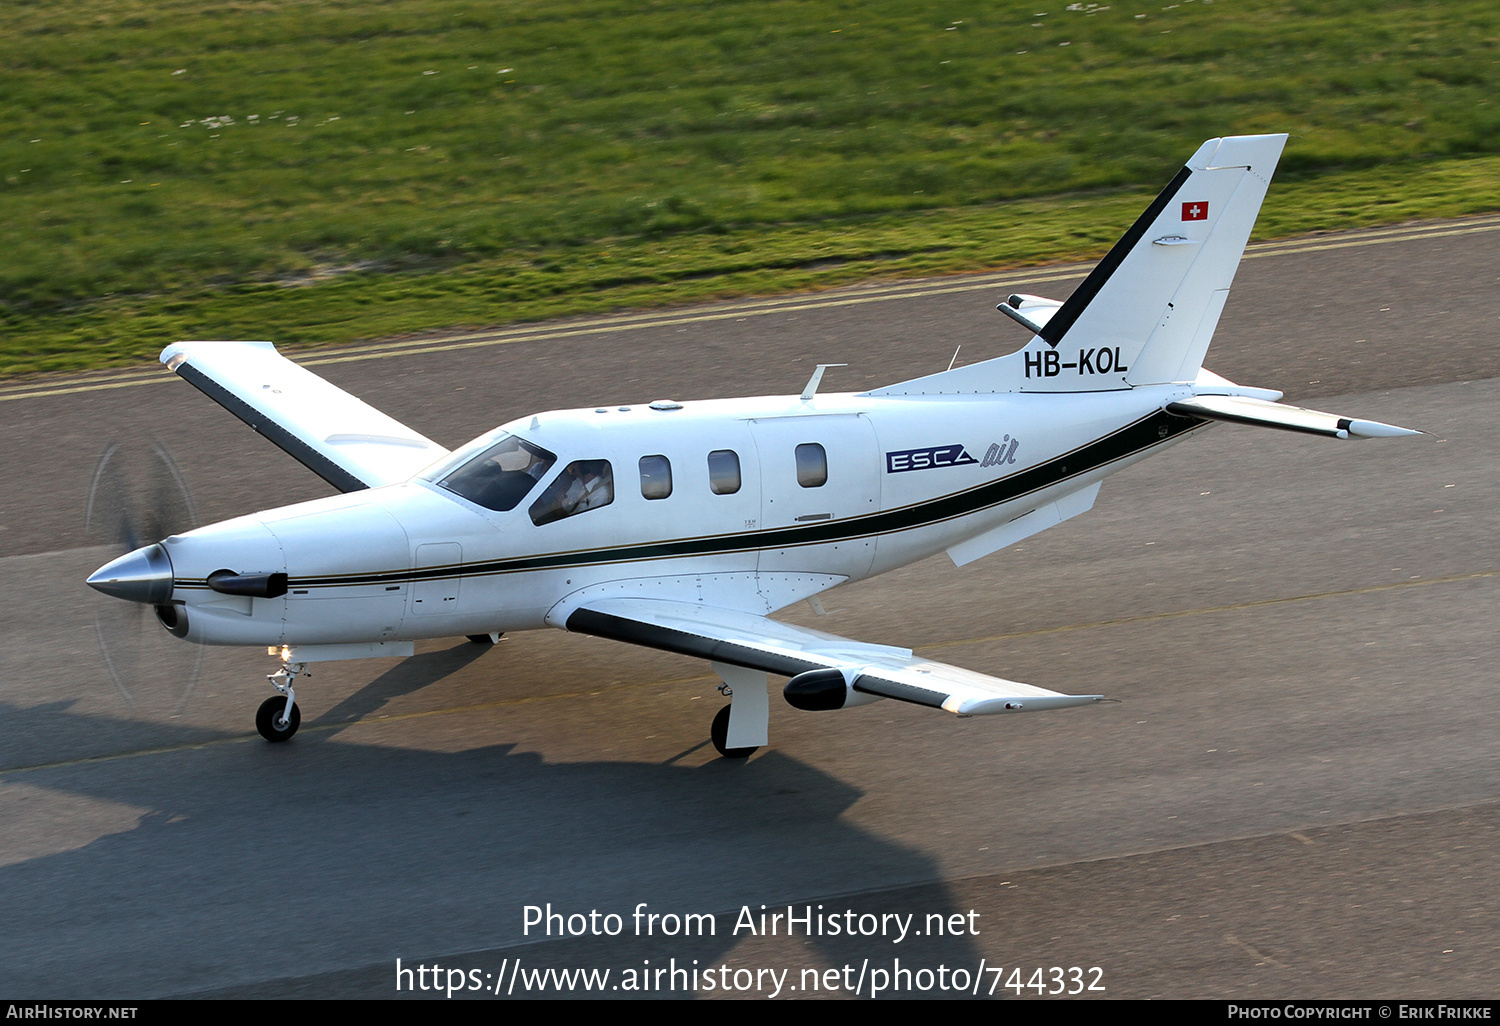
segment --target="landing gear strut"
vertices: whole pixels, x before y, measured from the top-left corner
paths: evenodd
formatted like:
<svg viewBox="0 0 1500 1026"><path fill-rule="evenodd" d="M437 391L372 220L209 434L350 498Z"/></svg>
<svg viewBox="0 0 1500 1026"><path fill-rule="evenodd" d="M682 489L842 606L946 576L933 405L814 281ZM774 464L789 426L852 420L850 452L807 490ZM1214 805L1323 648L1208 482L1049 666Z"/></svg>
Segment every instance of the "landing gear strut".
<svg viewBox="0 0 1500 1026"><path fill-rule="evenodd" d="M761 746L768 743L768 707L767 678L764 672L713 661L712 667L723 683L717 690L731 699L731 704L720 709L711 725L710 740L721 756L731 759L746 759ZM735 748L728 745L733 721Z"/></svg>
<svg viewBox="0 0 1500 1026"><path fill-rule="evenodd" d="M304 663L285 662L277 672L267 675L267 679L280 694L267 699L259 708L256 715L257 731L269 742L284 742L293 736L300 725L300 712L295 703L295 692L291 682L298 676L306 673Z"/></svg>

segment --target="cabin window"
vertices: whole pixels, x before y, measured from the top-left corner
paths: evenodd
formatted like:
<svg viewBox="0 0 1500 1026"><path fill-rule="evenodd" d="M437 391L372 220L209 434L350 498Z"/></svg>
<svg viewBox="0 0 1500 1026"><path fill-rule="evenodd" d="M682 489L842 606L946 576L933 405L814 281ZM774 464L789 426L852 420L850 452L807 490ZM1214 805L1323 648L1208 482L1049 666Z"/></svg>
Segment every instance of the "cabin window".
<svg viewBox="0 0 1500 1026"><path fill-rule="evenodd" d="M800 486L808 488L820 487L827 482L827 459L824 447L816 443L799 444L795 450L797 479Z"/></svg>
<svg viewBox="0 0 1500 1026"><path fill-rule="evenodd" d="M529 512L534 524L540 526L612 504L613 498L613 485L611 464L606 460L589 460L570 463L530 508Z"/></svg>
<svg viewBox="0 0 1500 1026"><path fill-rule="evenodd" d="M731 450L716 450L708 454L708 463L710 486L713 493L722 495L738 493L741 486L740 462L736 453Z"/></svg>
<svg viewBox="0 0 1500 1026"><path fill-rule="evenodd" d="M672 481L670 460L662 455L643 456L639 462L641 489L642 496L650 500L669 498L672 492Z"/></svg>
<svg viewBox="0 0 1500 1026"><path fill-rule="evenodd" d="M486 508L496 511L509 511L519 504L556 461L555 454L508 434L503 439L437 481L438 485Z"/></svg>

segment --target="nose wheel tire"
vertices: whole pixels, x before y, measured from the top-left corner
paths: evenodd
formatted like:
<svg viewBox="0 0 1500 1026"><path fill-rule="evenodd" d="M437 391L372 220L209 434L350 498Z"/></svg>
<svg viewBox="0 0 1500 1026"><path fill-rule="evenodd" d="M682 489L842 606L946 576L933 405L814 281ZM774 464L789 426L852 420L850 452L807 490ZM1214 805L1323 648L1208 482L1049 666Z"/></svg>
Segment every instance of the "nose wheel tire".
<svg viewBox="0 0 1500 1026"><path fill-rule="evenodd" d="M284 725L280 722L288 704L285 696L277 695L265 700L258 709L256 716L257 731L269 742L283 742L290 739L296 732L300 724L300 710L295 704L291 705L290 714Z"/></svg>
<svg viewBox="0 0 1500 1026"><path fill-rule="evenodd" d="M721 756L730 759L745 759L758 750L758 746L735 748L728 748L726 744L729 725L731 706L724 706L718 712L713 719L711 727L711 740L714 747Z"/></svg>

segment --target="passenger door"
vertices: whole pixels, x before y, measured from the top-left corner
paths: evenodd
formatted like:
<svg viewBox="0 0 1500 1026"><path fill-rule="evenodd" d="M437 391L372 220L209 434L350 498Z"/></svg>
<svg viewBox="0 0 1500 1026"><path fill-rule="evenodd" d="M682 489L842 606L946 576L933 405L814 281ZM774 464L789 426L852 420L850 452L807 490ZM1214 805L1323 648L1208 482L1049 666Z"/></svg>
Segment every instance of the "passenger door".
<svg viewBox="0 0 1500 1026"><path fill-rule="evenodd" d="M880 467L876 434L867 417L859 414L797 416L754 420L751 425L761 471L762 529L769 532L759 560L760 571L806 571L859 577L868 571L874 559L876 540L857 519L879 511Z"/></svg>

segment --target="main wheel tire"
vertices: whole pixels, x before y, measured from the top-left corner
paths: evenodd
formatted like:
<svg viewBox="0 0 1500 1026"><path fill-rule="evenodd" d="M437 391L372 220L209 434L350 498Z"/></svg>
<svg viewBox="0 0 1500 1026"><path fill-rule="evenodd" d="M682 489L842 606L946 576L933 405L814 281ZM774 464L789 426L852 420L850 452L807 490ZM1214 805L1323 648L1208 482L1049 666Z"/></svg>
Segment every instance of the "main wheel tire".
<svg viewBox="0 0 1500 1026"><path fill-rule="evenodd" d="M473 634L465 636L469 642L479 645L494 645L495 639L489 634Z"/></svg>
<svg viewBox="0 0 1500 1026"><path fill-rule="evenodd" d="M736 748L730 748L726 746L731 706L724 706L718 712L713 719L711 727L711 740L714 747L723 758L736 759L745 759L757 751L759 746Z"/></svg>
<svg viewBox="0 0 1500 1026"><path fill-rule="evenodd" d="M296 703L292 705L288 721L284 727L279 725L283 711L286 707L287 701L284 696L278 695L265 700L258 709L256 716L257 731L269 742L283 742L289 740L296 732L300 724L300 711Z"/></svg>

